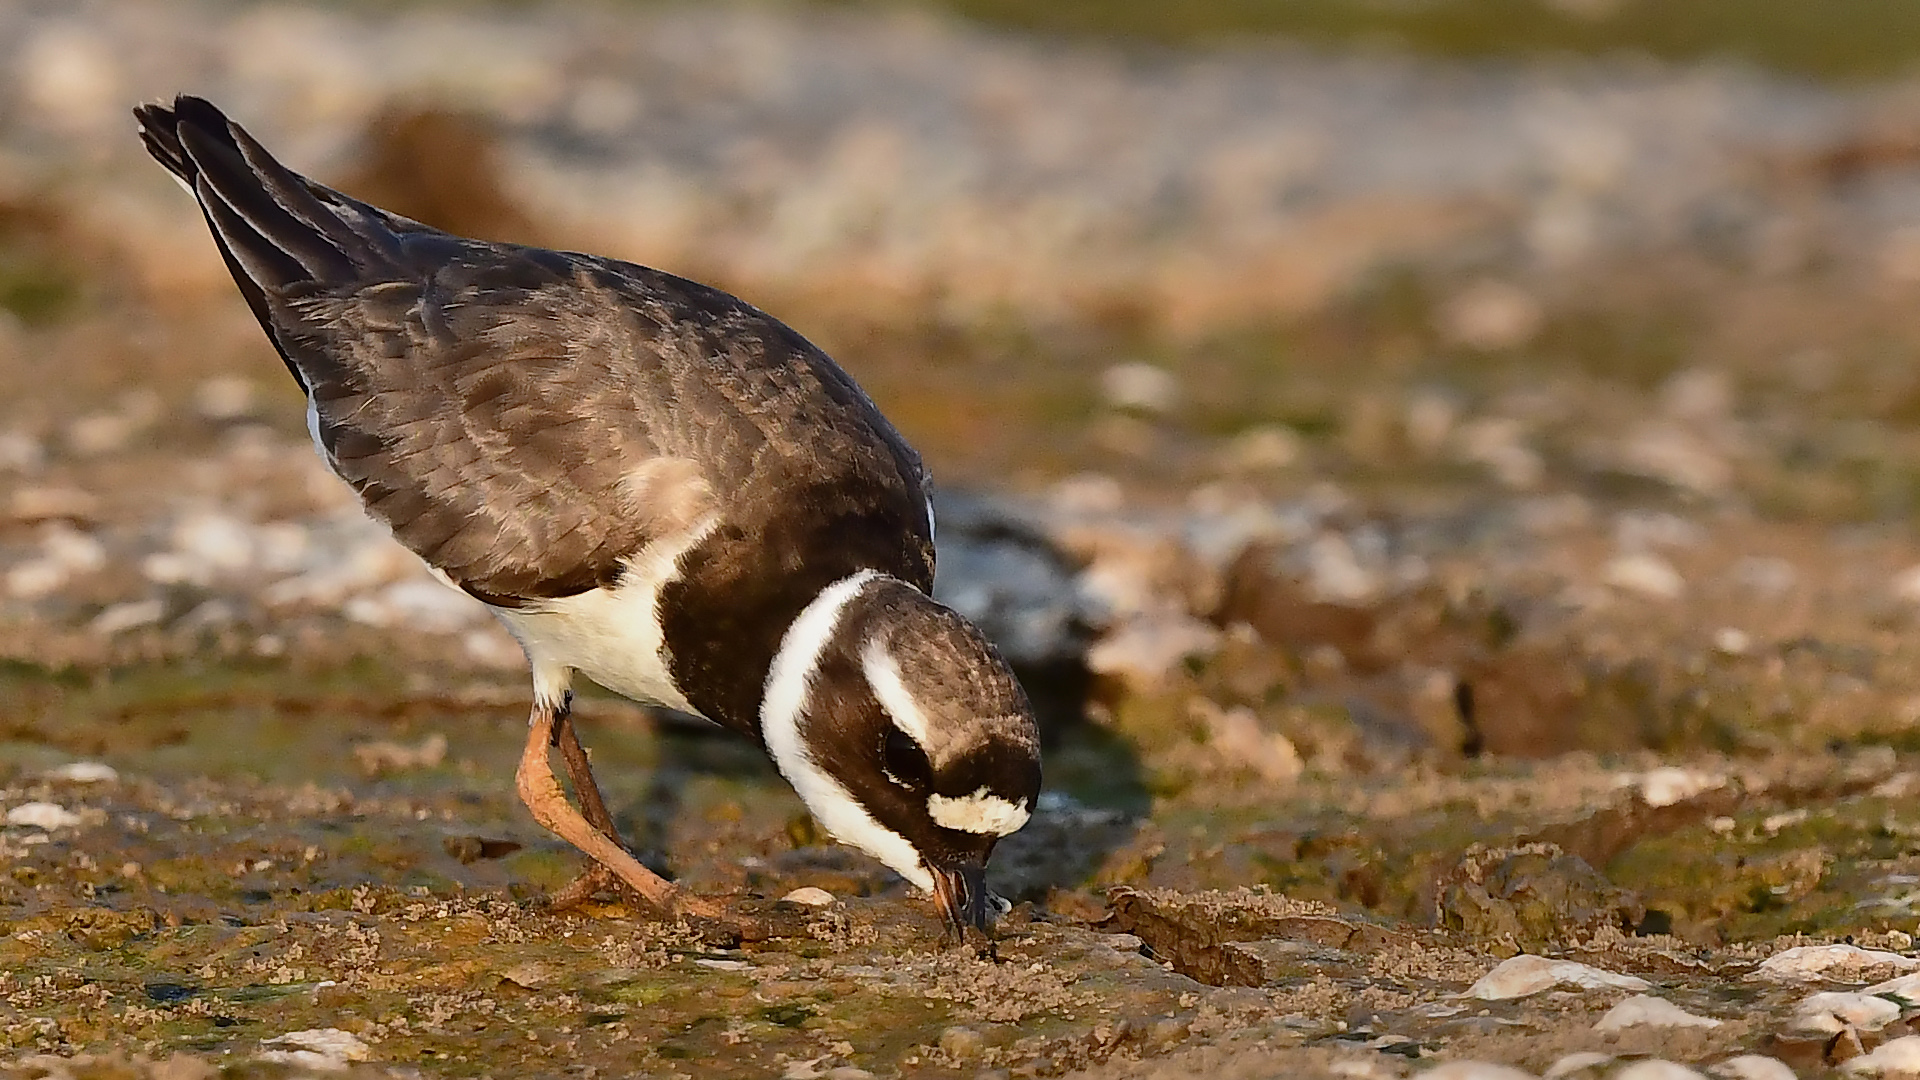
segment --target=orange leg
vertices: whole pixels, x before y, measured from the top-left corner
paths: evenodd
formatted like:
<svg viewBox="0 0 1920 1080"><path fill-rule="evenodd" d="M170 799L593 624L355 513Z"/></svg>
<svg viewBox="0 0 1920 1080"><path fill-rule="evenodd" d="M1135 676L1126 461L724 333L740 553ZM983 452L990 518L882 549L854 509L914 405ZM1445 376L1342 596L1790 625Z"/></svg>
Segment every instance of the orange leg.
<svg viewBox="0 0 1920 1080"><path fill-rule="evenodd" d="M618 843L613 824L591 775L585 754L571 728L552 708L535 703L529 734L516 775L516 788L523 801L539 823L589 856L597 865L663 913L718 917L721 909L706 901L687 895L642 865ZM568 802L547 760L550 745L558 740L584 805L597 820L591 822ZM555 898L576 903L590 895L598 885L592 869Z"/></svg>

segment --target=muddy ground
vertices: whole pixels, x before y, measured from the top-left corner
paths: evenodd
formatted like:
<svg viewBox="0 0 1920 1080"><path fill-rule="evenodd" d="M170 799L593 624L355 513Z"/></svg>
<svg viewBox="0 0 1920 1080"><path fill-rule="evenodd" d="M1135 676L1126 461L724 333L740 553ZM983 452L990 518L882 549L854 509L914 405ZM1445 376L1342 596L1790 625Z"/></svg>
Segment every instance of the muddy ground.
<svg viewBox="0 0 1920 1080"><path fill-rule="evenodd" d="M762 9L417 9L390 23L371 10L182 4L0 11L0 629L0 1075L14 1077L407 1076L1299 1076L1606 1077L1920 1075L1920 547L1919 96L1909 84L1824 86L1720 67L1460 65L1236 47L1174 56L997 36L931 18ZM927 456L940 482L941 595L989 627L1042 708L1048 789L1034 821L996 854L990 879L1014 904L991 957L943 945L929 903L875 863L827 843L760 753L692 721L589 692L576 712L614 814L643 861L781 931L748 939L659 921L611 893L569 914L543 904L580 866L512 797L528 692L512 641L364 521L309 450L299 400L228 285L189 205L133 146L120 101L201 87L333 180L459 228L612 249L737 287L831 348ZM444 63L447 40L493 64Z"/></svg>

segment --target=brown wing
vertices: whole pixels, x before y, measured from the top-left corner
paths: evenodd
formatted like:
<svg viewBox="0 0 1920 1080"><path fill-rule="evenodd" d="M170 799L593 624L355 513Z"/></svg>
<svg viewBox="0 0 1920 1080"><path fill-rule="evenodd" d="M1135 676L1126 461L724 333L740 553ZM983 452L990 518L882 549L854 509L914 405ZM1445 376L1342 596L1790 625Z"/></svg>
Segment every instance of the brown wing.
<svg viewBox="0 0 1920 1080"><path fill-rule="evenodd" d="M788 327L729 295L650 269L606 259L462 239L352 200L286 170L210 104L183 96L171 110L149 105L137 111L149 150L195 192L237 283L287 364L309 395L315 437L330 463L402 542L474 595L504 606L577 593L617 579L623 558L656 538L738 509L764 519L774 502L767 485L804 474L873 504L874 517L897 522L911 541L910 565L881 568L930 584L932 549L921 461L845 373Z"/></svg>

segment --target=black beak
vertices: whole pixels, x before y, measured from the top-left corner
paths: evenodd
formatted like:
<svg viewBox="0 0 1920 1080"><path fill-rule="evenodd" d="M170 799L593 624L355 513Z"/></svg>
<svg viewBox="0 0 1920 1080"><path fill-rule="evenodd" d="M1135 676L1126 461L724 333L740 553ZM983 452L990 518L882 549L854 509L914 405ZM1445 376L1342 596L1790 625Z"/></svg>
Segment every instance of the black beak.
<svg viewBox="0 0 1920 1080"><path fill-rule="evenodd" d="M977 863L960 863L951 866L929 865L934 881L933 896L949 930L957 942L966 942L969 928L983 935L991 935L992 918L1000 913L1000 906L987 890L984 879L984 865Z"/></svg>

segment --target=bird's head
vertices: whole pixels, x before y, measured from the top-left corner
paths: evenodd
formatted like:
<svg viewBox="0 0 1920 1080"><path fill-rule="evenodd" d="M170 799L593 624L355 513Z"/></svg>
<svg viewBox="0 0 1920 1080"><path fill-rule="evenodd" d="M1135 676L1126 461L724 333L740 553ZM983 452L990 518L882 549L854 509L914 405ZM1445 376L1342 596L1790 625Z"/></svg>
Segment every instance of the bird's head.
<svg viewBox="0 0 1920 1080"><path fill-rule="evenodd" d="M822 590L786 632L767 680L761 713L763 737L773 758L823 828L838 840L864 850L934 896L951 931L963 936L969 927L985 931L1000 906L984 885L984 867L997 841L1026 824L1041 783L1038 732L1029 702L999 653L969 622L903 581L864 571Z"/></svg>

